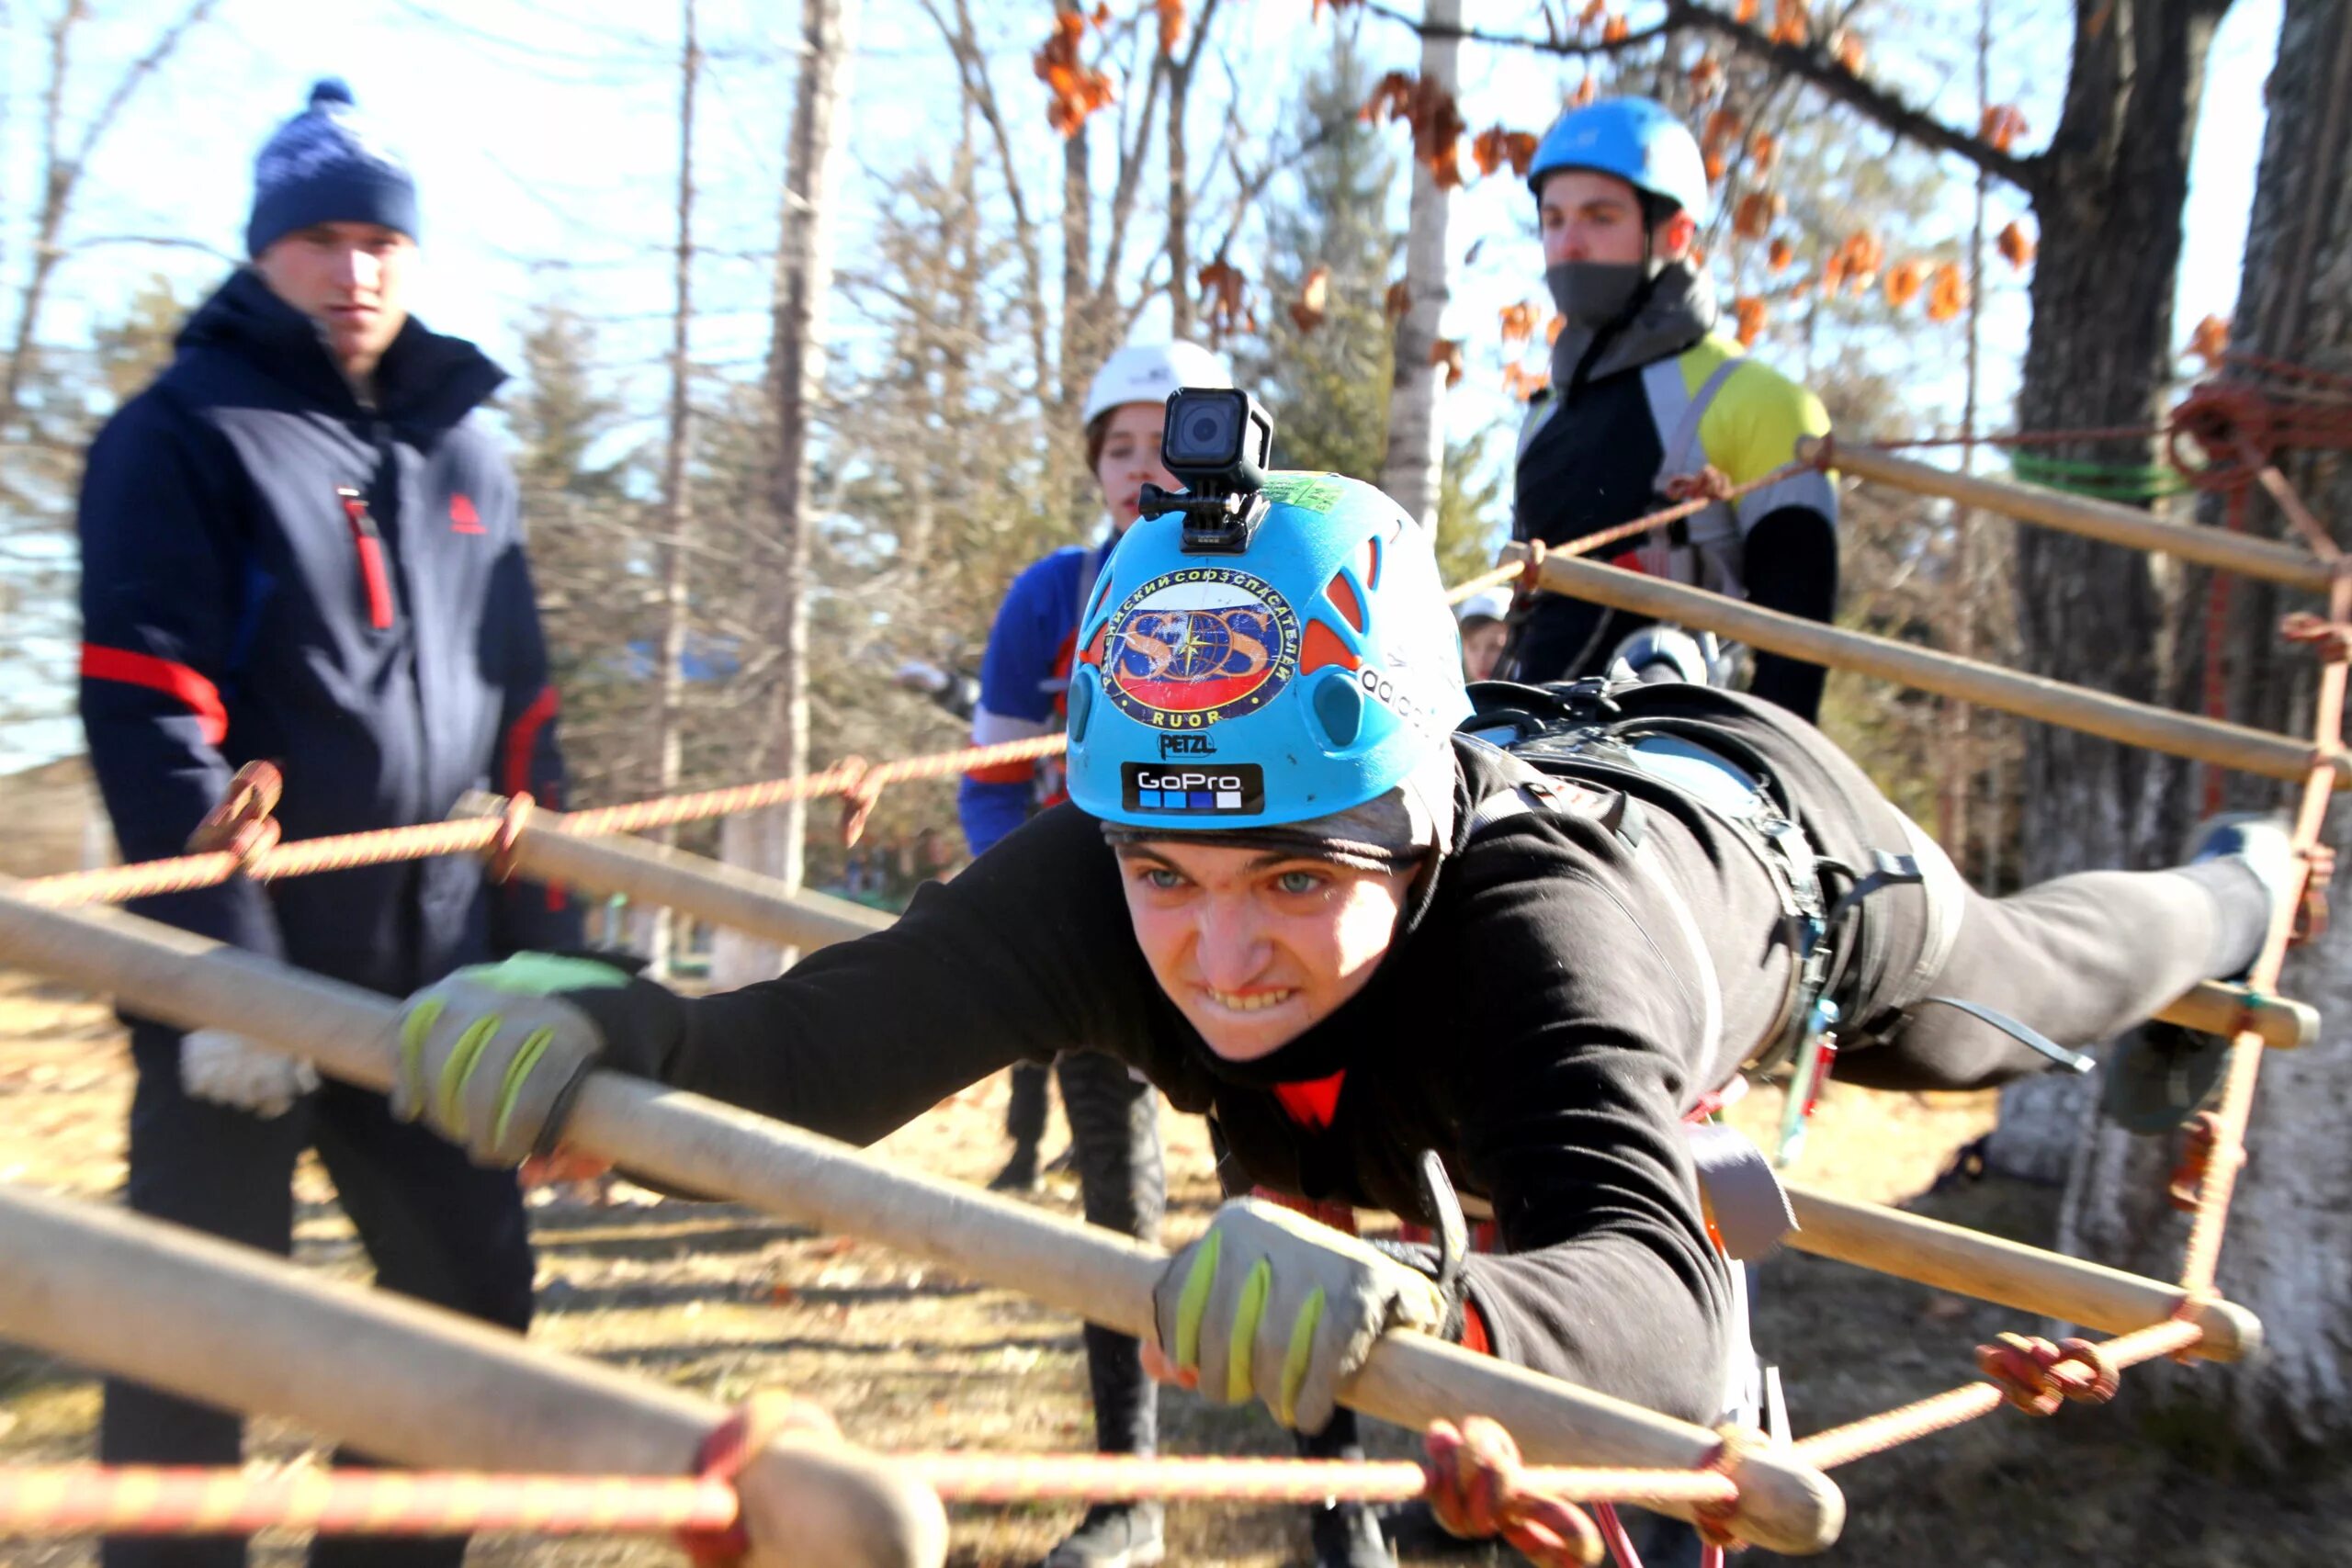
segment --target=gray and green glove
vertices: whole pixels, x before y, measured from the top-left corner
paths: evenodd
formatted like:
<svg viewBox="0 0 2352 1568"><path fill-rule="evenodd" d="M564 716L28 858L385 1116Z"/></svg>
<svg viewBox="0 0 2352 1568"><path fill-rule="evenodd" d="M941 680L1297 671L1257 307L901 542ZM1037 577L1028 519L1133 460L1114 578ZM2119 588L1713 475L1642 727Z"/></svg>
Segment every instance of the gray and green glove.
<svg viewBox="0 0 2352 1568"><path fill-rule="evenodd" d="M578 1088L604 1053L605 1043L592 1019L554 993L622 987L632 977L619 968L587 958L522 953L495 964L464 967L410 998L394 1031L397 1071L390 1108L401 1121L422 1121L484 1165L514 1165L552 1146Z"/></svg>
<svg viewBox="0 0 2352 1568"><path fill-rule="evenodd" d="M1159 1354L1181 1373L1196 1373L1202 1396L1228 1404L1261 1398L1283 1425L1308 1434L1323 1429L1335 1411L1339 1387L1363 1367L1378 1337L1393 1327L1436 1329L1445 1318L1444 1297L1435 1280L1365 1244L1261 1199L1243 1198L1223 1205L1204 1235L1174 1256L1157 1288L1155 1303Z"/></svg>

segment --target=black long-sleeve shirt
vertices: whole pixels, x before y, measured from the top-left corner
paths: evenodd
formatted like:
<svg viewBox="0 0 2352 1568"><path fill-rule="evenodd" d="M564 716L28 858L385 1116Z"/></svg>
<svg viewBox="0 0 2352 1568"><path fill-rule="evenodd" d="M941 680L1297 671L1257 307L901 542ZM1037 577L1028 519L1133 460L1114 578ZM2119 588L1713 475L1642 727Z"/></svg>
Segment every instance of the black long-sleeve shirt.
<svg viewBox="0 0 2352 1568"><path fill-rule="evenodd" d="M1716 1416L1729 1284L1704 1232L1682 1119L1698 1096L1722 1084L1780 1017L1789 974L1774 884L1739 837L1675 790L1636 784L1645 869L1624 837L1588 814L1532 811L1469 831L1476 803L1527 776L1524 763L1459 739L1458 832L1370 982L1329 1018L1261 1064L1221 1062L1158 987L1132 934L1116 863L1095 821L1068 806L1042 814L946 885L926 886L892 930L818 952L775 981L690 1000L647 984L571 997L604 1026L613 1065L842 1138L870 1142L1006 1064L1082 1045L1123 1056L1186 1111L1212 1114L1251 1179L1274 1189L1416 1214L1418 1154L1440 1150L1459 1185L1491 1201L1509 1252L1469 1259L1466 1278L1498 1356L1693 1420ZM1763 750L1800 798L1819 799L1807 826L1836 852L1854 853L1863 834L1895 848L1893 813L1817 735L1749 699L1698 688L1652 686L1626 699L1643 711L1699 711ZM1284 1109L1274 1086L1344 1075L1329 1126L1304 1125Z"/></svg>

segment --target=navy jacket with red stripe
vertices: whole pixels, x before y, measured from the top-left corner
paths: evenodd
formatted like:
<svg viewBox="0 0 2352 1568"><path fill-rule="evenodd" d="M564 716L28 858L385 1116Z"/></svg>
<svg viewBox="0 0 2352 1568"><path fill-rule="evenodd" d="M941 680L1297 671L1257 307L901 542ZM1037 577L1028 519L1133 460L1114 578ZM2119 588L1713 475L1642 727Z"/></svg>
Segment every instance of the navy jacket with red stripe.
<svg viewBox="0 0 2352 1568"><path fill-rule="evenodd" d="M363 405L329 356L313 324L242 269L189 319L166 372L109 421L88 452L79 510L84 627L81 708L92 761L126 859L175 855L243 762L266 758L283 768L287 788L277 813L288 840L438 821L468 789L525 790L557 804L562 780L545 648L526 566L512 468L469 415L505 378L474 345L407 322L379 367L373 408ZM514 951L579 946L578 914L542 887L492 887L472 857L444 857L255 884L244 880L137 906L173 924L384 992L403 993L459 965Z"/></svg>

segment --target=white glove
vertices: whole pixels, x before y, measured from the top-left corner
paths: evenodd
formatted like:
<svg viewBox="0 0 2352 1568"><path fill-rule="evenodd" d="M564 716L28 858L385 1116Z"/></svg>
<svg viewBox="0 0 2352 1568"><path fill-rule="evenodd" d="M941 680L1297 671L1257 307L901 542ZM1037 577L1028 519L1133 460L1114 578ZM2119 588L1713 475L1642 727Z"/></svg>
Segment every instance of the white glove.
<svg viewBox="0 0 2352 1568"><path fill-rule="evenodd" d="M300 1097L318 1089L322 1080L308 1062L266 1050L226 1030L204 1029L187 1032L180 1043L179 1069L182 1085L188 1096L272 1119L285 1114Z"/></svg>

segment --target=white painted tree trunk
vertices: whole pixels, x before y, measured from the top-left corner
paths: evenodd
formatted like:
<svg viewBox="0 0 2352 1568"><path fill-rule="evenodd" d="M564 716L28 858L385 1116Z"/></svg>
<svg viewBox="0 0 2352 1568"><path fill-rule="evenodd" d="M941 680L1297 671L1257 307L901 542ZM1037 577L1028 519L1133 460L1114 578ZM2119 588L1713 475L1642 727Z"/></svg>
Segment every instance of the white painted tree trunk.
<svg viewBox="0 0 2352 1568"><path fill-rule="evenodd" d="M777 635L782 649L777 743L769 763L778 775L801 774L808 770L808 589L811 429L823 389L826 306L832 278L833 213L857 0L804 0L799 85L788 141L780 247L776 265L769 378L776 427L771 489L774 523L785 562L777 580ZM805 803L795 802L722 825L721 858L798 886L802 878ZM787 961L785 950L722 931L714 952L711 981L723 989L775 976Z"/></svg>
<svg viewBox="0 0 2352 1568"><path fill-rule="evenodd" d="M2291 956L2280 989L2318 1006L2326 1023L2319 1045L2271 1054L2264 1061L2246 1139L2247 1153L2220 1260L2219 1291L2261 1315L2267 1353L2251 1366L2179 1373L2150 1369L2131 1374L2132 1382L2154 1382L2166 1397L2218 1404L2234 1435L2255 1454L2274 1459L2352 1435L2352 1142L2343 1118L2352 1100L2352 920L2340 920L2332 931ZM2342 0L2286 0L2266 141L2249 230L2234 344L2255 353L2352 375L2352 18ZM2168 1277L2176 1271L2188 1224L2163 1198L2177 1141L2138 1139L2101 1127L2089 1135L2068 1193L2061 1242L2088 1257ZM2315 688L2313 660L2279 643L2276 625L2282 611L2312 605L2242 581L2233 584L2226 671L2232 719L2308 735ZM2352 479L2336 453L2282 459L2281 469L2341 543L2352 530ZM2234 780L2231 807L2276 806L2276 788ZM2342 854L2352 856L2352 825L2339 806L2327 836ZM2257 502L2249 525L2258 534L2283 531L2278 514Z"/></svg>
<svg viewBox="0 0 2352 1568"><path fill-rule="evenodd" d="M1437 524L1445 441L1446 369L1432 363L1449 299L1451 189L1440 184L1427 164L1415 161L1407 254L1408 309L1397 323L1386 452L1379 482L1405 512L1434 532ZM1451 97L1457 92L1461 0L1426 0L1420 77Z"/></svg>

